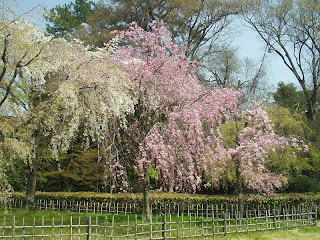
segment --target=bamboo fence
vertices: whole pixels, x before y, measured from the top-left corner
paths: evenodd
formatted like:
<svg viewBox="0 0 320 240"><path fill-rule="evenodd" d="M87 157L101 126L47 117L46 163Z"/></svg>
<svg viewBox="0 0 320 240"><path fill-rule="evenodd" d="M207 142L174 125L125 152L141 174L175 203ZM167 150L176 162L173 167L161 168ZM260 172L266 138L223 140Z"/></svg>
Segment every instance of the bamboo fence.
<svg viewBox="0 0 320 240"><path fill-rule="evenodd" d="M56 218L46 219L44 216L39 219L33 218L32 224L24 217L20 219L4 217L0 226L0 238L12 238L33 239L37 238L68 239L147 239L151 240L160 239L174 239L213 238L219 235L235 234L247 232L264 231L316 225L317 217L317 209L316 205L303 206L304 205L292 206L281 206L265 207L253 209L245 208L240 210L236 207L226 206L216 206L212 205L199 207L195 212L189 208L185 209L176 209L176 215L164 212L161 214L154 214L150 217L150 221L142 221L141 215L133 214L129 214L129 207L127 210L127 215L103 214L81 218L70 217L70 219ZM102 208L96 207L95 213L100 213ZM85 203L84 209L90 211ZM79 211L78 205L75 205ZM118 217L122 217L120 221ZM67 206L62 204L63 207Z"/></svg>

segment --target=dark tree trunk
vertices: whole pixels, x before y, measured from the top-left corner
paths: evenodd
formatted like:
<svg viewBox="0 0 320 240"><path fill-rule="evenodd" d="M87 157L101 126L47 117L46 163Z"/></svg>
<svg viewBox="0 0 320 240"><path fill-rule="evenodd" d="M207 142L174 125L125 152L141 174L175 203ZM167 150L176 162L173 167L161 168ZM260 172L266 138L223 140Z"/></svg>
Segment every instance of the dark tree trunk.
<svg viewBox="0 0 320 240"><path fill-rule="evenodd" d="M239 157L233 156L233 159L235 163L236 173L236 180L235 193L238 195L242 194L243 192L242 180L241 176L240 167L240 162L238 158Z"/></svg>
<svg viewBox="0 0 320 240"><path fill-rule="evenodd" d="M243 189L242 188L242 187L241 168L241 162L238 156L233 154L232 159L235 165L236 183L235 189L235 193L238 195L242 194ZM240 131L238 125L238 121L236 117L235 116L235 120L236 134L236 146L240 146L239 139ZM244 126L245 127L247 127L247 121Z"/></svg>
<svg viewBox="0 0 320 240"><path fill-rule="evenodd" d="M67 192L71 192L71 187L66 177L62 174L62 178L64 186L64 191Z"/></svg>
<svg viewBox="0 0 320 240"><path fill-rule="evenodd" d="M33 143L31 155L31 159L29 165L29 167L30 171L27 178L27 183L26 198L25 207L31 209L35 208L35 196L37 177L37 164L38 152L38 148L40 140L39 132L35 131L33 134Z"/></svg>
<svg viewBox="0 0 320 240"><path fill-rule="evenodd" d="M36 208L35 207L35 195L37 176L37 170L36 161L34 161L34 162L27 179L28 183L27 181L26 201L26 207L30 209Z"/></svg>
<svg viewBox="0 0 320 240"><path fill-rule="evenodd" d="M142 219L145 220L150 220L150 206L149 191L150 185L149 174L149 170L145 165L144 167L144 172L145 178L143 182L143 202Z"/></svg>
<svg viewBox="0 0 320 240"><path fill-rule="evenodd" d="M311 99L307 104L307 110L306 115L309 120L314 120L315 118L315 105L313 101Z"/></svg>

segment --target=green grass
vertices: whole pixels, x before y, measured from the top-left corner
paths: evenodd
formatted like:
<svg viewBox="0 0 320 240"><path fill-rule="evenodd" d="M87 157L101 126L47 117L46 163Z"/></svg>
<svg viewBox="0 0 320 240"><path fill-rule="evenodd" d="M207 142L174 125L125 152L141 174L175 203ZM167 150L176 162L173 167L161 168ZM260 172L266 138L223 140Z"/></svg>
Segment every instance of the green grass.
<svg viewBox="0 0 320 240"><path fill-rule="evenodd" d="M91 224L94 225L97 220L99 225L107 225L107 235L111 235L111 228L112 222L114 226L112 234L115 236L124 235L128 232L133 234L137 226L138 232L147 232L142 236L145 238L149 236L150 228L149 224L135 226L135 215L114 215L113 220L112 215L88 213L67 212L62 212L49 210L33 211L18 209L12 209L7 212L0 208L0 236L4 233L9 236L12 236L12 228L5 229L1 226L13 226L13 216L15 216L15 226L23 226L33 226L35 220L35 225L40 226L44 225L48 227L41 227L35 230L31 228L19 229L15 229L14 235L30 235L34 233L52 235L53 218L54 220L54 234L63 234L56 239L70 239L71 227L70 229L71 218L72 216L72 234L82 234L87 232L87 228L83 226L79 228L77 225L87 223L87 216L91 216ZM245 239L262 240L293 239L302 240L306 239L311 240L316 239L320 239L320 223L318 220L318 225L298 228L291 228L284 230L276 230L245 233L223 235L216 236L215 239ZM206 230L201 230L201 218L191 217L192 221L197 220L197 223L192 223L192 235L206 233ZM177 217L172 215L171 218L171 227L172 231L170 235L170 226L167 224L167 237L173 237L177 236L176 226ZM177 220L180 222L179 227L179 235L189 236L190 230L181 231L182 225L181 223L182 219L181 217ZM104 234L105 228L98 228L92 227L92 233ZM217 230L219 227L220 234L223 230L222 221L215 226ZM152 222L162 221L161 217L153 216ZM163 225L153 225L153 230L161 230ZM137 220L138 224L143 224L141 215L137 215ZM161 237L161 232L154 233L153 237ZM190 220L189 216L184 216L184 221ZM170 217L167 215L166 222L170 222ZM80 239L86 239L85 235L80 237ZM184 223L184 227L188 227L188 223ZM129 220L131 226L126 226ZM209 226L208 232L210 235L211 229ZM63 223L66 227L59 227ZM133 236L128 239L135 239ZM78 239L78 235L73 238Z"/></svg>
<svg viewBox="0 0 320 240"><path fill-rule="evenodd" d="M223 240L221 239L230 240L320 240L320 221L318 221L317 226L304 227L300 228L294 228L283 230L274 230L266 232L265 231L261 232L246 233L242 233L237 235L232 234L224 237L218 237L215 239Z"/></svg>

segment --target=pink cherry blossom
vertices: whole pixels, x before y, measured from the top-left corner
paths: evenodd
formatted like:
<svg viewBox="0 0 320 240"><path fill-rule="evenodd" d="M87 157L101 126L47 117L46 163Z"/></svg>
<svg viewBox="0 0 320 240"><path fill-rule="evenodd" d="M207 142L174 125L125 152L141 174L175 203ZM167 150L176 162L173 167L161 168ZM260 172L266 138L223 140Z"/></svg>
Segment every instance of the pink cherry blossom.
<svg viewBox="0 0 320 240"><path fill-rule="evenodd" d="M294 148L301 144L294 139L289 139L279 136L273 132L271 121L260 103L255 103L245 111L238 107L239 92L226 88L207 89L199 83L196 73L196 64L188 61L184 49L179 48L173 43L170 32L165 28L164 22L153 22L152 32L146 32L134 22L127 32L118 32L118 38L123 45L113 54L113 59L124 69L132 83L132 92L136 99L135 113L128 116L127 125L118 136L119 146L124 149L123 156L115 165L121 172L125 180L125 165L134 165L135 173L143 183L148 183L148 169L152 168L159 174L155 180L166 191L189 192L197 192L204 184L218 186L221 179L226 170L235 167L240 171L240 177L246 188L263 193L269 193L282 186L282 175L271 172L268 168L269 152L283 149L287 145L292 144ZM228 146L221 131L222 126L233 121L244 125L237 130L236 141L233 146Z"/></svg>

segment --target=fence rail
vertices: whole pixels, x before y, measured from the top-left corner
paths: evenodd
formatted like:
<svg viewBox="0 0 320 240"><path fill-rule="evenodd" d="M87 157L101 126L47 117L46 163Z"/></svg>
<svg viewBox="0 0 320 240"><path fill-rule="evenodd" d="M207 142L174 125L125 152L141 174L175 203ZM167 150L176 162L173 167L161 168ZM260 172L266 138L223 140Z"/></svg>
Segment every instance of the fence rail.
<svg viewBox="0 0 320 240"><path fill-rule="evenodd" d="M156 214L151 216L150 221L142 221L141 216L136 214L118 215L105 215L99 214L94 217L90 216L66 219L47 218L43 217L39 219L34 218L32 220L25 218L20 219L4 217L0 226L0 238L28 238L87 239L147 239L151 240L160 239L173 239L204 238L235 233L259 231L264 231L316 225L317 217L317 208L315 204L314 206L299 206L250 209L238 210L240 209L219 210L212 208L205 208L200 215L193 214L185 215L183 210L179 215L167 214L160 215Z"/></svg>

